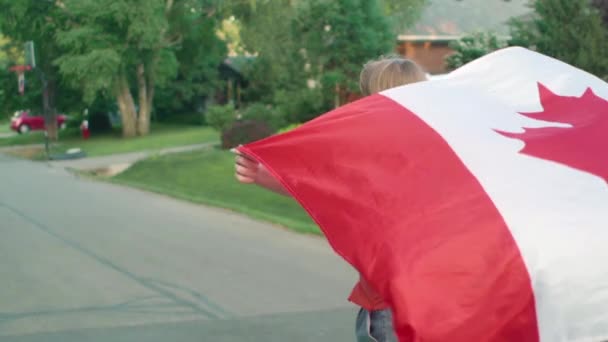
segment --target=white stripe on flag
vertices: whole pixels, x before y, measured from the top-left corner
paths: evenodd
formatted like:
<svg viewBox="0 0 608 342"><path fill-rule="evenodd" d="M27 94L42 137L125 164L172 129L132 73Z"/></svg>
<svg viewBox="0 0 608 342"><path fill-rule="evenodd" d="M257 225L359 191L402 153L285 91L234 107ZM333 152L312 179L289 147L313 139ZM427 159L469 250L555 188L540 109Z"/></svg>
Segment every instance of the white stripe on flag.
<svg viewBox="0 0 608 342"><path fill-rule="evenodd" d="M608 99L608 85L596 77L554 59L520 48L509 48L489 55L460 69L443 79L391 89L382 94L396 101L417 115L442 136L480 182L506 221L520 249L533 282L541 341L595 341L608 340L608 184L599 177L550 161L526 155L519 152L524 146L523 142L498 134L495 130L510 132L523 132L522 127L569 126L527 118L517 113L542 111L538 89L538 81L560 96L580 96L589 86L598 96ZM608 158L605 153L596 158Z"/></svg>

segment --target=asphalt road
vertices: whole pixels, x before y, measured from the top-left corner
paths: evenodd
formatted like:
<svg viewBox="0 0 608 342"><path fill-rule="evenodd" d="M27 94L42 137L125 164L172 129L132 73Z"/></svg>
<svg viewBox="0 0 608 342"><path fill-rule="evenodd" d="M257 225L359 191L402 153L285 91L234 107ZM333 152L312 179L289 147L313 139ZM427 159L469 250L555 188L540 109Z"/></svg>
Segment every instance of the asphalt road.
<svg viewBox="0 0 608 342"><path fill-rule="evenodd" d="M136 190L76 177L60 167L8 158L0 154L0 341L62 342L81 341L172 341L353 341L355 308L345 300L357 276L331 249L322 238L299 235L225 211L191 204Z"/></svg>

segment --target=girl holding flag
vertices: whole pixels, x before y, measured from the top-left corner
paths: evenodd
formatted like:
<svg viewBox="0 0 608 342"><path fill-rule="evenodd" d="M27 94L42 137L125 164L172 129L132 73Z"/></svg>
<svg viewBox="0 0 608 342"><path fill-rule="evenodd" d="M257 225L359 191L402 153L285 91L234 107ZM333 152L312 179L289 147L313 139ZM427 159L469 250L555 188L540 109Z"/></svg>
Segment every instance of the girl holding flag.
<svg viewBox="0 0 608 342"><path fill-rule="evenodd" d="M390 342L397 341L394 331L391 312L388 306L381 297L368 283L364 278L360 276L360 280L355 286L349 298L351 302L361 307L356 320L356 334L358 342ZM390 57L368 62L361 71L359 83L362 95L367 96L391 88L407 84L423 81L427 79L426 75L418 65L411 60L398 57ZM236 159L236 177L239 182L246 184L254 184L283 195L290 196L289 192L259 163L243 154L237 154Z"/></svg>

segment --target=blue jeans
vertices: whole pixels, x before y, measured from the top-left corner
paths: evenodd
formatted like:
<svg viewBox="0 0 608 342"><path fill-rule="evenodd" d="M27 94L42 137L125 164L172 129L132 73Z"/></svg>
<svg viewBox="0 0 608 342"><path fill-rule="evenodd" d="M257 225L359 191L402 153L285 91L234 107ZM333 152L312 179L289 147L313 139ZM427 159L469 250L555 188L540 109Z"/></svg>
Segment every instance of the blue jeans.
<svg viewBox="0 0 608 342"><path fill-rule="evenodd" d="M398 341L394 331L391 311L389 309L374 311L368 311L362 308L357 315L356 324L356 336L358 342L396 342Z"/></svg>

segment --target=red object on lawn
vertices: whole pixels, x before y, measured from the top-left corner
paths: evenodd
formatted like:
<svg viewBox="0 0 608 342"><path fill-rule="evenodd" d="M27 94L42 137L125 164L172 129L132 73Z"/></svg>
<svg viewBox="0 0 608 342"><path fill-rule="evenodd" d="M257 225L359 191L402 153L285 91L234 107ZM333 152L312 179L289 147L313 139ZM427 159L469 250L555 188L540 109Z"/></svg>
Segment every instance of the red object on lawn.
<svg viewBox="0 0 608 342"><path fill-rule="evenodd" d="M88 120L83 120L83 121L80 127L83 139L86 140L88 140L90 136L90 131L89 127Z"/></svg>

